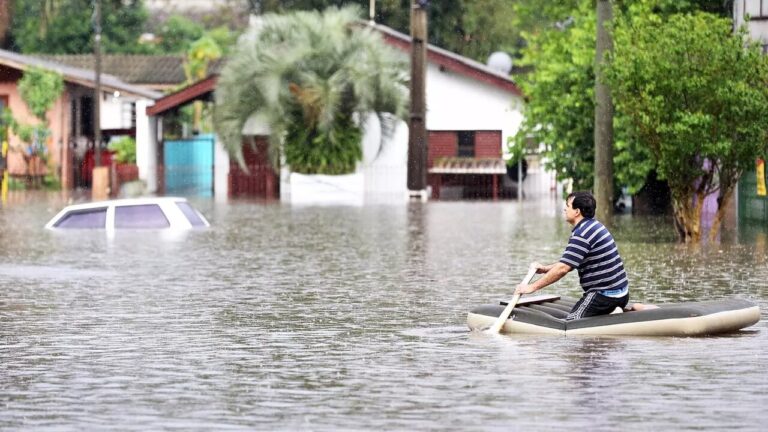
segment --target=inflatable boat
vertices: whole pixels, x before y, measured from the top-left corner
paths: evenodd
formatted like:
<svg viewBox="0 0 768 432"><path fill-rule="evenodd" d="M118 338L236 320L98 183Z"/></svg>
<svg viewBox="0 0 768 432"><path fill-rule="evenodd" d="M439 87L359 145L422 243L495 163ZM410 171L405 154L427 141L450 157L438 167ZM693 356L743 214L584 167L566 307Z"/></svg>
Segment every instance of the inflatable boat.
<svg viewBox="0 0 768 432"><path fill-rule="evenodd" d="M576 299L548 295L520 299L501 329L501 333L547 334L564 335L622 335L645 336L695 336L710 335L733 332L755 324L760 320L760 311L757 305L746 300L738 299L667 304L660 304L658 308L639 311L632 311L566 321L565 318L577 300ZM483 330L489 328L503 311L507 303L480 306L468 312L467 321L470 330Z"/></svg>

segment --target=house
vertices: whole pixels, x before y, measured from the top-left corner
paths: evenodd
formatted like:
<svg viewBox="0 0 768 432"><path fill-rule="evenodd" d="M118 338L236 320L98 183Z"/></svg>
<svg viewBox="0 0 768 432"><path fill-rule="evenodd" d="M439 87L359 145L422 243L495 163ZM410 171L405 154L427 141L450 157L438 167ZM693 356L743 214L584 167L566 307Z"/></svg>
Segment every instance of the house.
<svg viewBox="0 0 768 432"><path fill-rule="evenodd" d="M93 164L93 100L96 77L93 70L74 67L44 59L0 50L0 105L9 108L16 120L27 123L33 123L37 121L22 100L18 90L18 81L22 78L24 71L31 67L41 67L61 74L65 85L62 94L47 114L51 135L45 144L48 162L47 166L31 158L26 150L29 146L10 132L8 138L10 149L7 160L7 168L10 176L40 177L52 169L60 177L63 189L69 189L79 186L87 186L90 179L89 163ZM112 75L101 74L101 102L100 121L105 145L112 135L134 135L136 122L145 116L144 111L136 112L135 105L159 98L163 95L156 91L127 83Z"/></svg>
<svg viewBox="0 0 768 432"><path fill-rule="evenodd" d="M507 140L516 134L522 120L523 95L510 76L480 63L429 44L427 58L427 113L429 182L435 198L471 198L475 197L496 198L504 196L510 183L505 158ZM285 173L272 172L266 161L265 148L269 130L256 119L251 119L243 129L244 143L255 141L256 146L244 145L249 175L231 161L215 137L201 138L209 141L200 145L202 169L213 169L215 173L207 187L218 197L242 195L296 197L296 191L285 191L291 184ZM167 145L154 137L163 137L161 117L196 100L211 100L216 87L217 75L213 74L206 79L166 96L147 109L149 130L159 132L149 134L149 140L139 152L152 156L139 163L141 172L151 173L147 179L150 190L162 190L169 177L166 167ZM393 193L392 184L401 189L399 196L406 197L407 132L400 130L393 136L391 155L385 167L368 164L357 173L364 185L352 187L357 190L383 189L386 193ZM407 53L411 50L410 37L385 26L373 24L373 28L381 34L387 43ZM528 173L540 173L538 187L549 191L549 177L533 163ZM365 149L372 138L366 137L363 144ZM177 140L173 140L172 146L178 146Z"/></svg>

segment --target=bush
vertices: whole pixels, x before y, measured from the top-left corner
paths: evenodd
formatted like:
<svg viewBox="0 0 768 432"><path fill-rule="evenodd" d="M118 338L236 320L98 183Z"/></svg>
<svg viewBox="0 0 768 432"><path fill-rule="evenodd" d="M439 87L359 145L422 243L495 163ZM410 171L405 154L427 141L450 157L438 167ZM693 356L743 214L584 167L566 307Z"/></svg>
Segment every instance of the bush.
<svg viewBox="0 0 768 432"><path fill-rule="evenodd" d="M115 161L119 163L128 164L136 164L136 144L134 139L130 137L122 137L109 143L108 148L115 152Z"/></svg>

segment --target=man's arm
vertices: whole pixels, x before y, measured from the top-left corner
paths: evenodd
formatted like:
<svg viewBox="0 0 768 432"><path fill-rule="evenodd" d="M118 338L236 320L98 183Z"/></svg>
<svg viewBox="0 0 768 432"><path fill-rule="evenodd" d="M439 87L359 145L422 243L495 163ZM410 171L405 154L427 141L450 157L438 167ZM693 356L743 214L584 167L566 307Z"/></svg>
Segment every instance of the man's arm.
<svg viewBox="0 0 768 432"><path fill-rule="evenodd" d="M527 294L532 293L556 282L559 280L572 270L572 267L561 262L559 262L546 266L538 265L537 270L546 270L545 275L532 284L527 285L525 284L518 284L515 290L515 294Z"/></svg>

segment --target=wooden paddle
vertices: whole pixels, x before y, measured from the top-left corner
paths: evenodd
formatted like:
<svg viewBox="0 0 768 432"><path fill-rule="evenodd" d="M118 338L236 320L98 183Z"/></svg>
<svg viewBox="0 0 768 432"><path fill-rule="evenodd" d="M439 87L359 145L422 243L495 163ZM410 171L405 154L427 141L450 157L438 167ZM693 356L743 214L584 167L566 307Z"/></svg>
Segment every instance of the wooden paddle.
<svg viewBox="0 0 768 432"><path fill-rule="evenodd" d="M499 333L507 319L510 315L512 311L517 304L521 296L520 294L515 294L504 310L494 323L488 330L488 332L493 333ZM529 283L536 273L536 268L531 265L527 274L521 283L525 284Z"/></svg>

